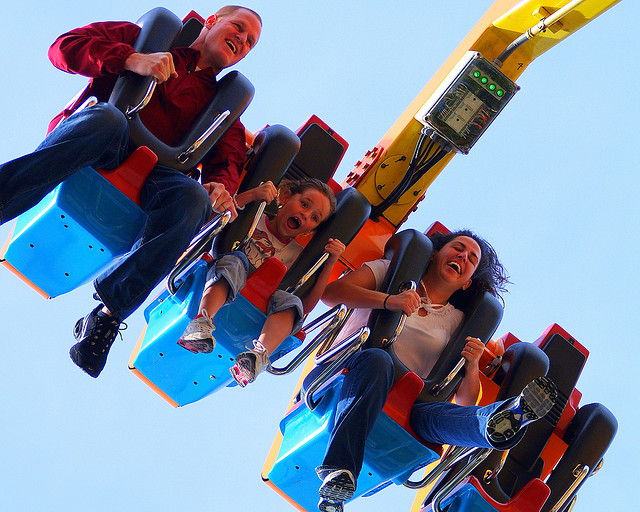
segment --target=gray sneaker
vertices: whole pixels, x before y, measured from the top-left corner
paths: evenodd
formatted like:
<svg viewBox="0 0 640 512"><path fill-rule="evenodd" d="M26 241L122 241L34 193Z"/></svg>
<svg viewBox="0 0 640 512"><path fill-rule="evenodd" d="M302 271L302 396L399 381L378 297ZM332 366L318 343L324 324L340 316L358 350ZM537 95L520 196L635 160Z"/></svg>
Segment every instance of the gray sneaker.
<svg viewBox="0 0 640 512"><path fill-rule="evenodd" d="M215 328L212 322L212 318L204 309L202 313L189 323L183 334L177 343L188 351L195 353L210 353L214 350L216 342L212 334Z"/></svg>
<svg viewBox="0 0 640 512"><path fill-rule="evenodd" d="M512 401L503 409L491 415L487 424L487 433L489 440L495 443L501 443L512 439L517 432L529 424L546 415L553 407L558 395L556 385L547 377L543 376L537 378L528 384L519 396Z"/></svg>
<svg viewBox="0 0 640 512"><path fill-rule="evenodd" d="M230 369L230 373L236 381L241 387L245 387L246 385L255 381L258 375L271 365L266 348L258 341L254 339L254 349L249 350L241 353L236 356L235 364Z"/></svg>

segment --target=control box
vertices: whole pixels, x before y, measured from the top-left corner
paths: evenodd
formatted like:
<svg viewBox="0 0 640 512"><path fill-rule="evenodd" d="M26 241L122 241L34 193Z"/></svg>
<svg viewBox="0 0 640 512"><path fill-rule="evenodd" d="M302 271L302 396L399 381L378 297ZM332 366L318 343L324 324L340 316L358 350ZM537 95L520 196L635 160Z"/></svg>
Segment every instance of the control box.
<svg viewBox="0 0 640 512"><path fill-rule="evenodd" d="M467 154L471 148L520 87L500 71L497 67L478 52L469 51L446 77L438 88L416 114L415 119L432 130L443 139L449 143L460 153Z"/></svg>

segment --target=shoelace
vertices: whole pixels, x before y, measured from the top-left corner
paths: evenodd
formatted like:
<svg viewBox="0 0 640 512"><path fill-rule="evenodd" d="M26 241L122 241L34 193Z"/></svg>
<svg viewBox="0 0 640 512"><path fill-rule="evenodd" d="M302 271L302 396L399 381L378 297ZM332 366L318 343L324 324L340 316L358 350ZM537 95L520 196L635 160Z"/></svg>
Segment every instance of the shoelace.
<svg viewBox="0 0 640 512"><path fill-rule="evenodd" d="M127 330L128 326L125 322L118 322L112 319L102 319L103 321L96 326L96 334L92 337L97 341L99 338L98 334L105 330L108 336L113 338L103 346L99 353L101 354L109 350L118 335L122 341L123 337L121 331ZM92 352L96 355L95 350L92 348ZM95 346L95 342L90 343Z"/></svg>
<svg viewBox="0 0 640 512"><path fill-rule="evenodd" d="M192 325L193 331L196 331L200 333L204 333L210 335L215 328L213 325L212 318L204 308L201 312L202 317L195 319L195 325Z"/></svg>

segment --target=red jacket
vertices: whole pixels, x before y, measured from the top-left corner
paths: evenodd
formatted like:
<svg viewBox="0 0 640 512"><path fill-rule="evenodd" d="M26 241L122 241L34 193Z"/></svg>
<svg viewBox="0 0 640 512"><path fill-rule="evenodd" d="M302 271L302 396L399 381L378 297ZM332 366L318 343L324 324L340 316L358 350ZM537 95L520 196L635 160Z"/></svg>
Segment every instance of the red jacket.
<svg viewBox="0 0 640 512"><path fill-rule="evenodd" d="M53 65L64 71L89 77L91 81L79 99L74 99L50 124L50 130L64 116L68 116L76 106L90 96L96 96L99 101L107 101L118 75L124 71L124 61L135 51L132 46L140 30L140 26L127 22L100 22L72 30L58 37L49 50L48 55ZM199 52L189 48L176 48L171 51L178 77L170 79L158 86L152 99L140 114L142 121L160 140L170 145L177 145L188 131L196 117L216 90L216 77L211 69L195 71ZM245 130L240 121L236 121L202 160L202 183L213 181L224 184L230 195L236 192L240 176L245 160Z"/></svg>

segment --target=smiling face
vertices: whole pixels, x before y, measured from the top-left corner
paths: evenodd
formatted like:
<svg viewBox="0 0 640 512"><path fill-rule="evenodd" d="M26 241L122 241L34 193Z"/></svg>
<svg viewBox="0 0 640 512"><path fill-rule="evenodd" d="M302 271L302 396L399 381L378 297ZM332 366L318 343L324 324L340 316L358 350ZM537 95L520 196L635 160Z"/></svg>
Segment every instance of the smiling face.
<svg viewBox="0 0 640 512"><path fill-rule="evenodd" d="M471 278L478 266L481 255L481 250L479 245L473 238L466 236L458 236L446 244L438 251L434 255L430 267L441 279L450 284L457 289L466 289L471 283Z"/></svg>
<svg viewBox="0 0 640 512"><path fill-rule="evenodd" d="M221 17L213 15L207 19L201 33L191 47L201 52L197 67L203 69L211 67L217 74L223 69L235 64L245 57L257 43L261 32L261 22L251 11L239 9Z"/></svg>
<svg viewBox="0 0 640 512"><path fill-rule="evenodd" d="M282 239L292 239L299 235L310 232L330 216L330 202L327 196L318 190L313 188L308 188L299 193L291 195L289 192L283 192L281 199L281 207L276 215L271 221L270 226L275 234Z"/></svg>

